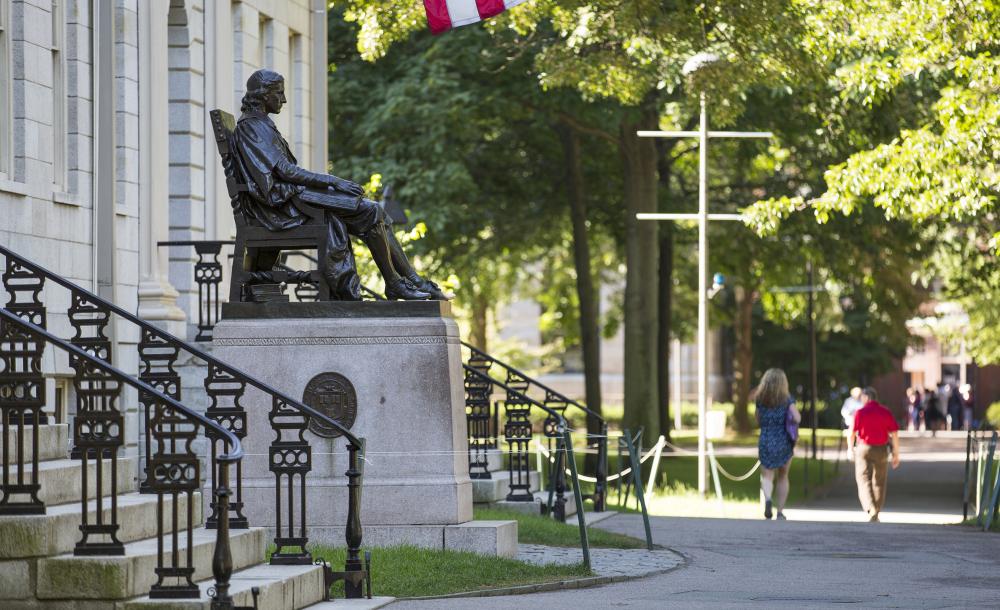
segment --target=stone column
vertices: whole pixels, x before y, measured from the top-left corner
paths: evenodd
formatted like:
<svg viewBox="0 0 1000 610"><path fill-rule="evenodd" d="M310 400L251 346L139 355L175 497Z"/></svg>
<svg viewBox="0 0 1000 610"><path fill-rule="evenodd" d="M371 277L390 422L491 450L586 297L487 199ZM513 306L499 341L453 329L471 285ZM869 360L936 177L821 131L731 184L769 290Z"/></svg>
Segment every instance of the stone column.
<svg viewBox="0 0 1000 610"><path fill-rule="evenodd" d="M158 248L157 243L169 239L169 134L168 121L169 111L167 30L169 2L140 2L139 7L140 125L140 275L138 316L164 325L169 332L183 336L185 315L176 303L178 292L169 282L168 254L166 250Z"/></svg>

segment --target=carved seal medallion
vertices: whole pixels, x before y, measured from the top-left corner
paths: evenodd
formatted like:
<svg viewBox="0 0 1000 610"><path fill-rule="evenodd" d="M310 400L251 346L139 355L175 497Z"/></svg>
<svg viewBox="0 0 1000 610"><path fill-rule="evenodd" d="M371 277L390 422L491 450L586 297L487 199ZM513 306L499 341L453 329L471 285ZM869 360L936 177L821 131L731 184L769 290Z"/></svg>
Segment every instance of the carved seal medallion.
<svg viewBox="0 0 1000 610"><path fill-rule="evenodd" d="M306 386L303 396L303 402L338 422L349 430L354 424L357 414L357 401L356 392L350 381L343 375L333 372L327 372L314 376ZM310 418L309 430L319 436L326 438L333 438L341 436L340 432L328 424L315 418Z"/></svg>

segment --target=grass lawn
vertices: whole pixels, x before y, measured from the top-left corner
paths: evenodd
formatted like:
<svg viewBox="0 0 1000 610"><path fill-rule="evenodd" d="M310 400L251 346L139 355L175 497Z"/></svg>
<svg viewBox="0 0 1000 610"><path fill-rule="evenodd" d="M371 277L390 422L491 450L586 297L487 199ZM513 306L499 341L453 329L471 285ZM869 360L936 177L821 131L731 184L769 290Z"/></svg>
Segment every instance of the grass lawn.
<svg viewBox="0 0 1000 610"><path fill-rule="evenodd" d="M522 543L564 547L580 547L579 528L576 515L568 517L565 524L541 515L531 515L509 510L477 507L474 511L475 520L516 520L518 524L518 540ZM618 548L645 548L645 542L639 539L591 527L588 530L588 540L591 547Z"/></svg>
<svg viewBox="0 0 1000 610"><path fill-rule="evenodd" d="M516 560L482 556L474 553L423 549L409 546L372 549L372 584L374 594L401 597L432 596L510 586L533 584L583 577L592 575L582 564L568 565L551 564L542 566ZM530 515L508 510L475 508L475 520L517 520L519 542L579 548L579 529L574 515L564 524L540 515ZM592 547L623 548L645 548L642 540L589 527L588 538ZM345 549L316 546L311 549L314 557L328 560L335 570L342 570L346 557ZM342 595L344 585L337 583L334 588L335 595Z"/></svg>
<svg viewBox="0 0 1000 610"><path fill-rule="evenodd" d="M485 556L467 552L434 550L405 546L372 549L372 589L374 595L400 597L432 596L518 585L534 584L588 576L592 574L582 564L566 565L551 564L540 566L516 560ZM342 570L346 559L346 549L316 546L311 549L314 557L329 561L334 570ZM343 597L343 582L337 582L333 589L335 597Z"/></svg>

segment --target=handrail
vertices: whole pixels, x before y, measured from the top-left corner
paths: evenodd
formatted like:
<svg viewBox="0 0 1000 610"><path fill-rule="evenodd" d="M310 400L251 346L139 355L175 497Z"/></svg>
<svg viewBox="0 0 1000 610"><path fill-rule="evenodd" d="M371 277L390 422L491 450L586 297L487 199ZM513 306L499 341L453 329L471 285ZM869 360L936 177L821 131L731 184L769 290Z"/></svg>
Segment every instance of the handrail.
<svg viewBox="0 0 1000 610"><path fill-rule="evenodd" d="M174 410L182 413L190 419L196 420L204 426L223 437L232 447L231 451L218 457L219 462L235 462L240 460L244 454L239 438L234 434L216 422L192 410L143 381L133 377L91 354L11 312L0 305L0 316L26 329L29 333L46 341L102 370L121 382L143 392L153 396Z"/></svg>
<svg viewBox="0 0 1000 610"><path fill-rule="evenodd" d="M550 415L554 417L568 430L573 431L569 426L567 421L563 415L521 392L509 386L503 382L499 381L467 364L463 363L464 369L469 372L517 397L521 401L541 409Z"/></svg>
<svg viewBox="0 0 1000 610"><path fill-rule="evenodd" d="M291 397L233 366L223 362L189 343L145 321L115 304L64 278L28 260L0 244L0 254L13 258L21 265L72 291L76 291L86 296L88 300L103 307L173 345L227 373L245 378L249 384L264 392L280 399L297 410L336 428L350 443L355 448L360 450L363 446L362 441L354 435L338 421Z"/></svg>
<svg viewBox="0 0 1000 610"><path fill-rule="evenodd" d="M569 398L557 391L552 389L526 374L481 350L466 342L462 341L461 344L472 352L489 360L509 372L511 372L532 384L544 389L547 393L557 398L560 402L564 402L581 410L600 421L606 422L603 416L593 411L578 401Z"/></svg>

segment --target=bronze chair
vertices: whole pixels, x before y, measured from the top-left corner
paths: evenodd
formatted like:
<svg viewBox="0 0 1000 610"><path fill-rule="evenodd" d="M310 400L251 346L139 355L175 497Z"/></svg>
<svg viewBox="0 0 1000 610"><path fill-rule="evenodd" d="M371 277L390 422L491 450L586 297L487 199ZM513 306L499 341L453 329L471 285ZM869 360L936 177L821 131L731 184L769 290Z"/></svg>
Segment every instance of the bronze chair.
<svg viewBox="0 0 1000 610"><path fill-rule="evenodd" d="M325 301L330 300L330 290L324 275L328 249L328 232L323 212L315 209L302 210L312 218L303 225L280 231L273 231L261 225L253 218L243 212L243 201L250 191L234 156L233 133L235 126L234 116L217 108L210 112L214 132L226 179L226 184L234 212L236 232L229 301L236 302L252 300L250 285L257 283L308 282L315 283L318 289L318 300ZM272 267L282 250L317 250L318 269L305 273L284 271ZM258 268L261 260L270 262L267 269Z"/></svg>

